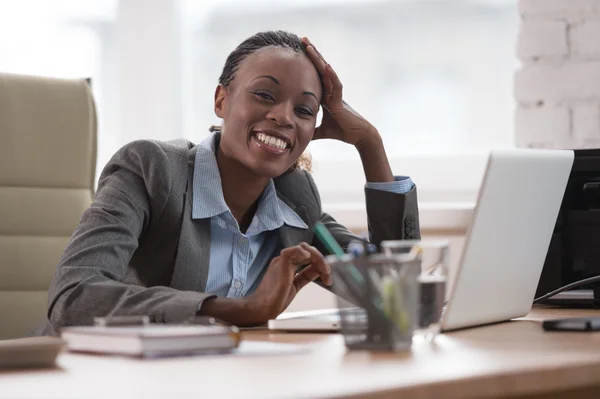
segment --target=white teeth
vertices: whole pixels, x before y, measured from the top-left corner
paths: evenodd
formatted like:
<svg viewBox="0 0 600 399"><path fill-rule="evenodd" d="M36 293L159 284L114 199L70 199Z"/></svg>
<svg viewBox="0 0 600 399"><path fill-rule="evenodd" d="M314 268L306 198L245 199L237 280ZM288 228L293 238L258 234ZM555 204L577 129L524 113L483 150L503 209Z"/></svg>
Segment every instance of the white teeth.
<svg viewBox="0 0 600 399"><path fill-rule="evenodd" d="M262 133L258 133L257 136L258 140L266 144L275 148L282 149L286 149L287 145L284 141L278 138Z"/></svg>

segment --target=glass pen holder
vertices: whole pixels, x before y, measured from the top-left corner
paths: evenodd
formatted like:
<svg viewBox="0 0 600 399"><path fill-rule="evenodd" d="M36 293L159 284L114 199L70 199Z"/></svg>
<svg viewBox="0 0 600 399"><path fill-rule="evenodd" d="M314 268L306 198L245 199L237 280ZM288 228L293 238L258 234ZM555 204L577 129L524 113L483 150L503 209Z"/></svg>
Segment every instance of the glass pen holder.
<svg viewBox="0 0 600 399"><path fill-rule="evenodd" d="M413 334L419 340L432 341L440 331L440 324L445 304L449 257L449 240L424 239L426 240L404 240L382 241L381 246L382 252L388 256L403 255L411 255L419 260L419 270L418 283L420 287L418 326Z"/></svg>
<svg viewBox="0 0 600 399"><path fill-rule="evenodd" d="M331 267L333 278L332 291L337 295L341 322L341 329L346 345L349 349L364 349L378 351L402 351L409 350L412 344L413 332L417 325L419 290L418 278L420 267L419 260L408 254L388 256L380 254L354 256L350 254L339 256L329 255L325 259Z"/></svg>

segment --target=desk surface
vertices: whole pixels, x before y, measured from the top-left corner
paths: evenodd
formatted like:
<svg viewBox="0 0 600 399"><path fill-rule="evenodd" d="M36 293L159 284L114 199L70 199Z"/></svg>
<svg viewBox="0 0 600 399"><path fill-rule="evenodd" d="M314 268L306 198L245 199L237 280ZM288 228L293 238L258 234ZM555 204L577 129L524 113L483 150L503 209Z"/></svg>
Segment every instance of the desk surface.
<svg viewBox="0 0 600 399"><path fill-rule="evenodd" d="M410 352L396 354L346 350L339 334L293 334L250 331L244 333L244 339L277 342L289 342L307 346L310 350L301 354L241 357L231 356L206 356L148 360L64 353L58 357L58 368L49 370L0 372L0 397L86 397L119 398L216 397L304 398L353 396L360 397L379 397L400 396L414 398L426 397L465 398L503 397L537 395L550 392L582 389L600 392L600 333L576 333L544 332L540 323L542 319L561 317L600 315L600 311L536 308L525 318L510 322L459 331L438 336L434 343L416 343Z"/></svg>

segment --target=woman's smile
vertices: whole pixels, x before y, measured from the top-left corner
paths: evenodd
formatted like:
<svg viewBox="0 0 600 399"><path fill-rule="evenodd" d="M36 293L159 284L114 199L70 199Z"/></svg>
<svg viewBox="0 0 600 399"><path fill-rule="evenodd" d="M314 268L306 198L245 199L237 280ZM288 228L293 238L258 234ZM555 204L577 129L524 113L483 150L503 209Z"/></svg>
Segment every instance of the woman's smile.
<svg viewBox="0 0 600 399"><path fill-rule="evenodd" d="M272 129L254 129L250 136L251 145L269 154L280 156L288 154L292 146L291 140L287 136Z"/></svg>

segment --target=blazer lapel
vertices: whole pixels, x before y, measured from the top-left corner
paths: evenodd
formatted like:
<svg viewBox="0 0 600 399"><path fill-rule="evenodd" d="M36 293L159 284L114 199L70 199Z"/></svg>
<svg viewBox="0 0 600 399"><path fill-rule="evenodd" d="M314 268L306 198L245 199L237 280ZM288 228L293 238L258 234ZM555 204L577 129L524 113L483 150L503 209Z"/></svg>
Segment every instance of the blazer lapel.
<svg viewBox="0 0 600 399"><path fill-rule="evenodd" d="M298 228L284 224L279 230L280 241L283 249L285 248L297 245L302 242L312 243L313 233L311 229L312 224L305 206L296 207L279 192L277 192L278 197L295 212L296 212L309 228L307 229Z"/></svg>
<svg viewBox="0 0 600 399"><path fill-rule="evenodd" d="M192 219L192 202L193 171L196 147L190 150L188 161L188 182L184 202L182 222L177 254L173 273L170 286L179 290L204 292L207 280L210 261L210 219Z"/></svg>

